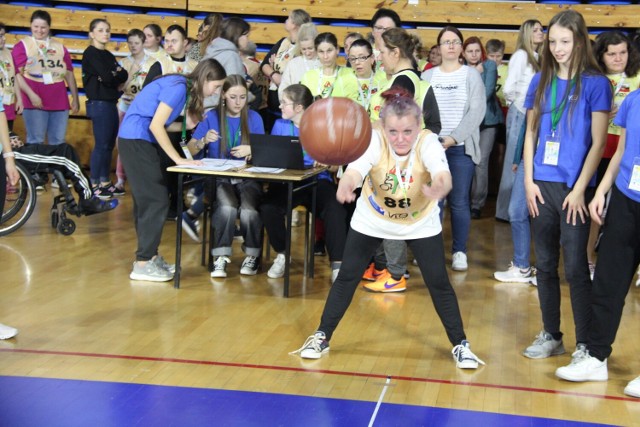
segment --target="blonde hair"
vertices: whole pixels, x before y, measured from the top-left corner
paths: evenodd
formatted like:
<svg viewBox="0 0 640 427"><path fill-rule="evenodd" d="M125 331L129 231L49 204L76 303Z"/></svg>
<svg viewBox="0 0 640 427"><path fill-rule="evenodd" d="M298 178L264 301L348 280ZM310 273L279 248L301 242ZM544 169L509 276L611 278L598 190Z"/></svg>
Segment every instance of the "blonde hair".
<svg viewBox="0 0 640 427"><path fill-rule="evenodd" d="M315 24L311 22L308 22L301 25L298 31L298 33L294 51L294 56L300 55L300 42L307 41L311 40L313 42L318 33L317 28Z"/></svg>

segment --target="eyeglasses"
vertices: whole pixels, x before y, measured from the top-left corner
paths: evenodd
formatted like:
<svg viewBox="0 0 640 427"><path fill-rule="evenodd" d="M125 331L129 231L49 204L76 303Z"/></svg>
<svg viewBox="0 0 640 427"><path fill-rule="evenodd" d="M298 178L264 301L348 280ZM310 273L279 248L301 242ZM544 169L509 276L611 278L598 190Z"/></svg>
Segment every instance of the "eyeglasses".
<svg viewBox="0 0 640 427"><path fill-rule="evenodd" d="M294 106L296 104L292 103L280 103L280 107Z"/></svg>
<svg viewBox="0 0 640 427"><path fill-rule="evenodd" d="M348 60L350 63L363 62L369 59L372 55L371 54L366 56L352 57L348 57Z"/></svg>
<svg viewBox="0 0 640 427"><path fill-rule="evenodd" d="M394 27L385 27L373 25L373 30L379 32L383 32L388 30Z"/></svg>
<svg viewBox="0 0 640 427"><path fill-rule="evenodd" d="M448 46L446 47L454 46L458 46L462 45L462 42L459 40L447 40L440 43L440 46Z"/></svg>

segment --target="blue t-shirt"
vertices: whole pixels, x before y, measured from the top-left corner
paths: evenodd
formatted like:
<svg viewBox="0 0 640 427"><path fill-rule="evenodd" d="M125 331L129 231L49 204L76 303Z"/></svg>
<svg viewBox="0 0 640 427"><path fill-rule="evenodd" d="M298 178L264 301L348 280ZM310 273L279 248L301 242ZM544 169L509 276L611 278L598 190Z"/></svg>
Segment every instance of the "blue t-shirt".
<svg viewBox="0 0 640 427"><path fill-rule="evenodd" d="M161 102L172 108L172 111L164 126L167 126L174 122L184 111L186 100L186 77L179 75L169 75L155 80L145 87L134 99L127 111L120 126L118 136L122 138L131 139L139 139L158 144L156 140L149 128L154 115Z"/></svg>
<svg viewBox="0 0 640 427"><path fill-rule="evenodd" d="M546 88L545 95L545 105L542 111L537 145L534 156L533 175L534 179L544 181L565 183L569 188L573 187L578 178L589 150L592 144L591 131L592 113L599 111L610 111L612 98L611 85L607 78L601 75L583 75L581 77L581 92L577 102L572 100L574 87L564 109L557 127L560 142L557 166L543 164L546 136L551 135L552 119L551 87ZM524 105L528 109L533 109L536 91L540 78L540 73L536 73L530 84ZM560 105L564 96L568 81L558 78L556 105ZM594 186L596 181L594 177L588 186ZM568 122L571 115L571 123Z"/></svg>
<svg viewBox="0 0 640 427"><path fill-rule="evenodd" d="M226 149L221 152L221 158L237 159L230 155L230 150L241 143L241 119L238 117L227 117L228 140ZM203 138L208 130L214 129L220 134L219 111L215 109L207 112L204 119L196 128L192 136L193 138L198 139ZM260 115L253 110L248 110L248 120L249 132L253 134L265 134L263 121ZM216 141L209 143L206 148L206 157L213 158L219 158L218 153L219 145L223 135Z"/></svg>
<svg viewBox="0 0 640 427"><path fill-rule="evenodd" d="M291 120L282 119L278 119L274 124L271 133L272 135L295 136L299 136L299 128L295 126ZM305 167L310 167L315 163L314 159L310 157L303 148L303 160ZM333 181L331 174L327 171L318 174L318 179L323 179Z"/></svg>
<svg viewBox="0 0 640 427"><path fill-rule="evenodd" d="M640 160L640 89L630 93L623 102L614 120L614 124L625 128L626 135L625 140L625 149L620 164L619 172L615 182L616 186L623 194L636 202L640 202L640 191L630 189L629 185L633 169L635 159Z"/></svg>

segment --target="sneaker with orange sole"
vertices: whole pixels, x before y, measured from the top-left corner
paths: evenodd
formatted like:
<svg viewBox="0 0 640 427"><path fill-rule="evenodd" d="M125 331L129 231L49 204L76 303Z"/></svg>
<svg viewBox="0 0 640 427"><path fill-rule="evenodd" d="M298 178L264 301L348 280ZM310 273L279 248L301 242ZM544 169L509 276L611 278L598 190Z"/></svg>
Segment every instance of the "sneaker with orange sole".
<svg viewBox="0 0 640 427"><path fill-rule="evenodd" d="M401 292L406 290L406 279L402 277L398 280L393 279L389 272L385 269L383 274L379 276L375 282L369 283L364 284L364 288L370 291L375 292L385 293L394 292Z"/></svg>
<svg viewBox="0 0 640 427"><path fill-rule="evenodd" d="M375 265L374 263L370 263L369 267L366 269L362 277L362 280L373 282L374 282L379 279L379 278L385 274L388 274L386 269L380 270L375 269Z"/></svg>

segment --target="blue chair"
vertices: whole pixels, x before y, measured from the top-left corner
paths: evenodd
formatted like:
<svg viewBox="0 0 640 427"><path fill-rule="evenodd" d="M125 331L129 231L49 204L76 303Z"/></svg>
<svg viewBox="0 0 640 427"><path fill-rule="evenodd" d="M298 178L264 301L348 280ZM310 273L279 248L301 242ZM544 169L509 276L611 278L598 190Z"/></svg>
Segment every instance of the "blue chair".
<svg viewBox="0 0 640 427"><path fill-rule="evenodd" d="M88 37L86 33L71 33L59 32L61 33L56 33L55 36L56 38L67 39L84 39L88 40Z"/></svg>
<svg viewBox="0 0 640 427"><path fill-rule="evenodd" d="M89 11L98 10L96 9L98 8L85 5L65 4L57 4L53 7L57 9L69 10L73 12L76 11Z"/></svg>
<svg viewBox="0 0 640 427"><path fill-rule="evenodd" d="M111 13L130 14L138 14L142 13L140 9L128 8L102 8L101 11L107 13Z"/></svg>
<svg viewBox="0 0 640 427"><path fill-rule="evenodd" d="M253 17L243 17L243 18L246 22L253 23L276 23L281 22L277 19L273 18Z"/></svg>
<svg viewBox="0 0 640 427"><path fill-rule="evenodd" d="M48 7L52 6L50 2L21 1L12 1L7 4L18 6L39 8Z"/></svg>
<svg viewBox="0 0 640 427"><path fill-rule="evenodd" d="M340 27L368 27L368 24L356 21L334 21L329 25L333 26Z"/></svg>
<svg viewBox="0 0 640 427"><path fill-rule="evenodd" d="M152 10L145 13L148 15L154 16L169 17L181 17L185 16L185 13L178 12L171 10Z"/></svg>

